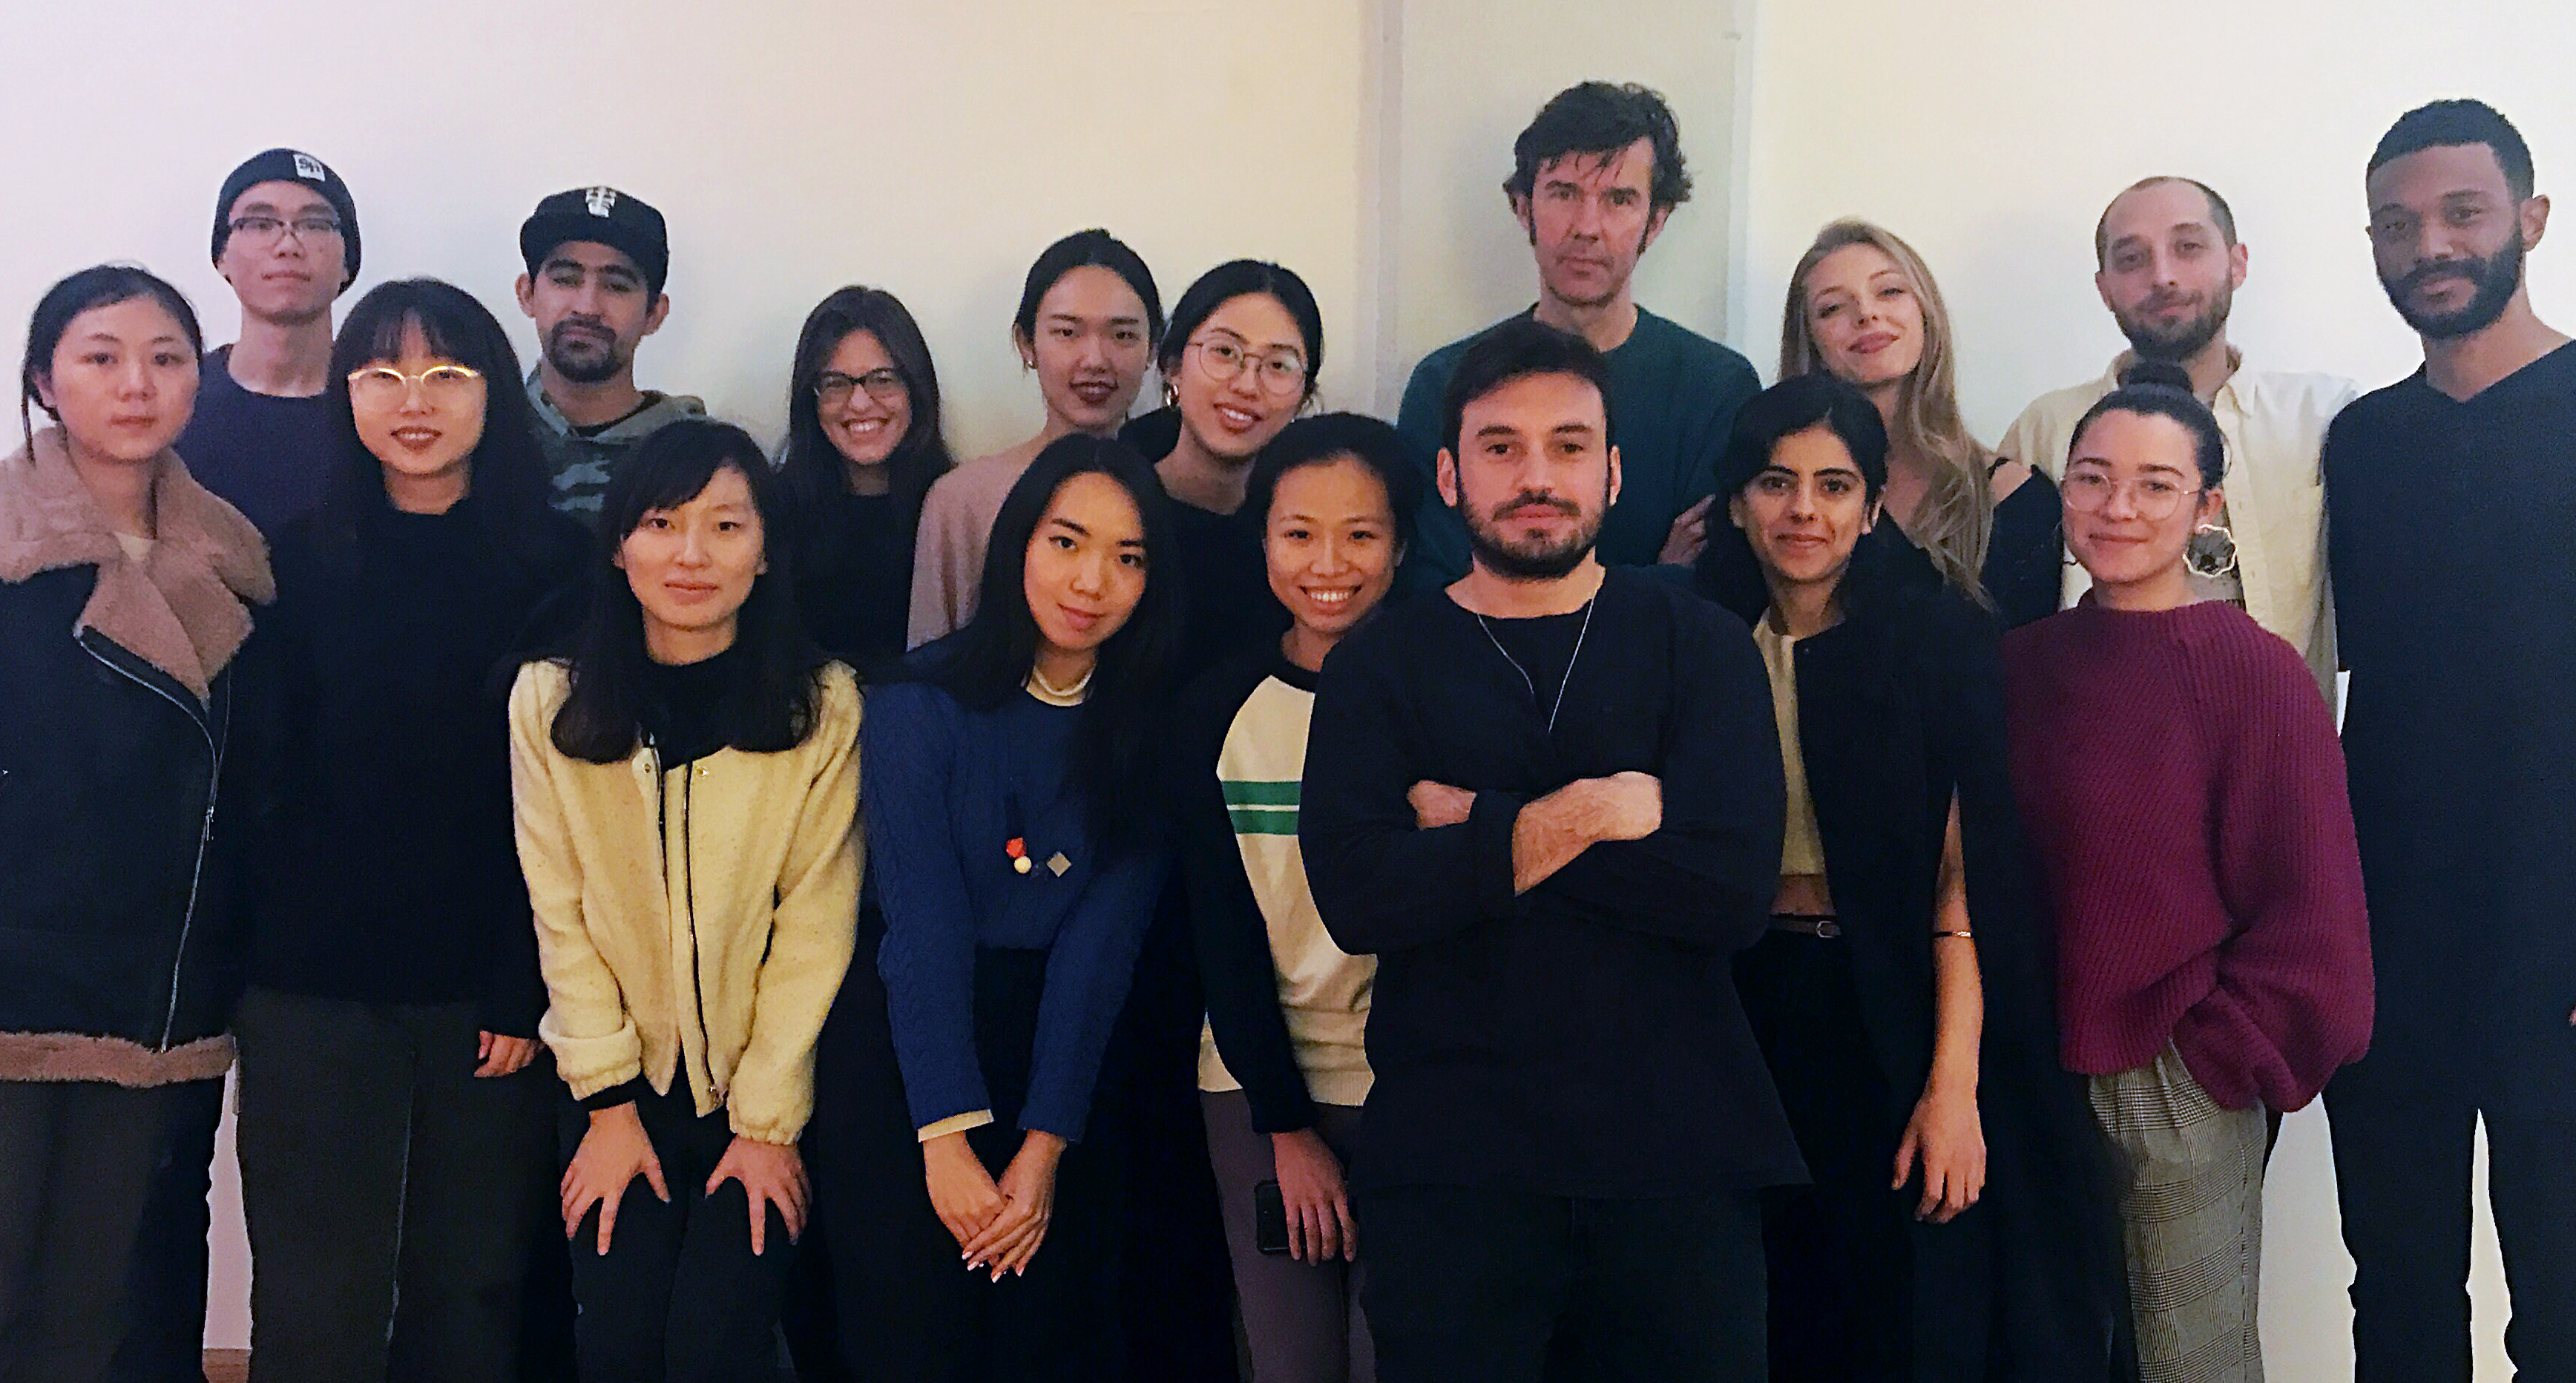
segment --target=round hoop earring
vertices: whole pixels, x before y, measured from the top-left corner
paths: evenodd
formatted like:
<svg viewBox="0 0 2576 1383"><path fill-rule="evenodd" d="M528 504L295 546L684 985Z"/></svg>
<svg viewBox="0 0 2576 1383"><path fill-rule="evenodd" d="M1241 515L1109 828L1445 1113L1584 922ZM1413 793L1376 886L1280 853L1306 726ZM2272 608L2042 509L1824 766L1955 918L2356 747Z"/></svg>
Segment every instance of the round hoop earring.
<svg viewBox="0 0 2576 1383"><path fill-rule="evenodd" d="M2205 523L2195 529L2186 551L2186 566L2191 573L2209 580L2222 579L2236 572L2238 565L2238 550L2230 529L2218 523Z"/></svg>

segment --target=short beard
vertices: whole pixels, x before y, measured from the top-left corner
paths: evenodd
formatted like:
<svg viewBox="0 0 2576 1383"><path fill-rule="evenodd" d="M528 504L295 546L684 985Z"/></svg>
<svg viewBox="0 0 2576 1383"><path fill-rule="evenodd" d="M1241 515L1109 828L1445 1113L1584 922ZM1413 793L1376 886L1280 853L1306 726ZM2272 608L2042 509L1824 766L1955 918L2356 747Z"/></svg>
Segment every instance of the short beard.
<svg viewBox="0 0 2576 1383"><path fill-rule="evenodd" d="M613 344L602 350L594 360L576 357L563 348L561 341L562 327L558 326L545 343L544 357L560 377L573 383L596 384L615 378L625 367L627 362L619 357Z"/></svg>
<svg viewBox="0 0 2576 1383"><path fill-rule="evenodd" d="M1535 549L1515 546L1492 529L1462 498L1454 507L1465 526L1475 561L1503 579L1515 581L1550 581L1562 578L1576 570L1596 546L1607 508L1607 495L1601 509L1596 511L1562 543Z"/></svg>
<svg viewBox="0 0 2576 1383"><path fill-rule="evenodd" d="M2232 291L2222 288L2199 313L2172 327L2159 327L2141 318L2134 320L2123 314L2114 314L2118 324L2139 358L2180 364L2189 360L2213 342L2224 329L2232 307Z"/></svg>
<svg viewBox="0 0 2576 1383"><path fill-rule="evenodd" d="M2447 340L2473 335L2497 322L2522 284L2526 246L2518 228L2506 245L2493 255L2482 259L2419 264L2393 281L2383 276L2381 281L2390 301L2408 325L2426 339ZM2459 309L2448 313L2425 313L2409 307L2406 296L2426 278L2465 270L2474 287L2471 301Z"/></svg>

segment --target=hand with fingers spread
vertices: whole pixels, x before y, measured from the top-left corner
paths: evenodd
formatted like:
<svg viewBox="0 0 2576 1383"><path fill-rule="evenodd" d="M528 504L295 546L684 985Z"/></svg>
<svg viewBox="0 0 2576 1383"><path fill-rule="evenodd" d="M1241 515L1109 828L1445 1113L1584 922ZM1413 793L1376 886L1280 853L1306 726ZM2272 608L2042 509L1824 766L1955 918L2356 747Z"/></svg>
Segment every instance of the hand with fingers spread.
<svg viewBox="0 0 2576 1383"><path fill-rule="evenodd" d="M536 1039L505 1036L489 1031L481 1031L478 1035L478 1065L473 1074L478 1078L492 1078L510 1075L526 1067L534 1058L538 1044Z"/></svg>
<svg viewBox="0 0 2576 1383"><path fill-rule="evenodd" d="M1003 1209L1004 1199L995 1182L969 1144L966 1132L948 1133L921 1143L927 1187L936 1215L962 1248L970 1245Z"/></svg>
<svg viewBox="0 0 2576 1383"><path fill-rule="evenodd" d="M711 1197L726 1180L740 1181L747 1195L751 1246L756 1257L765 1254L765 1230L768 1207L777 1207L791 1242L801 1239L810 1201L810 1185L798 1151L794 1146L768 1143L735 1135L703 1188Z"/></svg>
<svg viewBox="0 0 2576 1383"><path fill-rule="evenodd" d="M1963 1091L1936 1082L1926 1088L1904 1132L1895 1160L1894 1189L1902 1189L1911 1179L1919 1159L1923 1186L1916 1219L1944 1225L1975 1204L1982 1192L1988 1159L1974 1090Z"/></svg>
<svg viewBox="0 0 2576 1383"><path fill-rule="evenodd" d="M981 1232L965 1245L964 1258L970 1270L990 1269L991 1281L998 1282L1005 1273L1022 1274L1042 1243L1051 1219L1057 1166L1067 1143L1061 1136L1031 1129L996 1186L1004 1201L1003 1208Z"/></svg>
<svg viewBox="0 0 2576 1383"><path fill-rule="evenodd" d="M1696 563L1702 554L1707 540L1707 518L1713 504L1713 496L1701 500L1678 515L1672 525L1657 561L1665 565L1690 565Z"/></svg>
<svg viewBox="0 0 2576 1383"><path fill-rule="evenodd" d="M566 1237L571 1239L593 1204L599 1207L596 1253L607 1254L619 1205L631 1182L640 1176L664 1203L671 1199L659 1162L633 1102L590 1113L588 1127L558 1187Z"/></svg>
<svg viewBox="0 0 2576 1383"><path fill-rule="evenodd" d="M1308 1129L1271 1135L1277 1177L1286 1214L1290 1257L1299 1262L1322 1263L1338 1256L1346 1261L1357 1261L1357 1231L1340 1162L1316 1130Z"/></svg>

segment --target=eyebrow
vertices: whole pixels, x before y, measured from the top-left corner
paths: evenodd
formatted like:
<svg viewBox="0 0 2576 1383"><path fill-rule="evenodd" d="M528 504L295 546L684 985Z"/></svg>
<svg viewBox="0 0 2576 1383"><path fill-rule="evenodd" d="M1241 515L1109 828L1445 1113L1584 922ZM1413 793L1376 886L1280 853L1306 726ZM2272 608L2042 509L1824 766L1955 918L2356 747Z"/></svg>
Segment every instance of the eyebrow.
<svg viewBox="0 0 2576 1383"><path fill-rule="evenodd" d="M1131 325L1141 323L1143 318L1130 314L1115 314L1102 318L1092 318L1072 313L1058 311L1045 314L1045 321L1052 322L1061 322L1079 326L1086 325L1094 321L1105 321L1112 325Z"/></svg>

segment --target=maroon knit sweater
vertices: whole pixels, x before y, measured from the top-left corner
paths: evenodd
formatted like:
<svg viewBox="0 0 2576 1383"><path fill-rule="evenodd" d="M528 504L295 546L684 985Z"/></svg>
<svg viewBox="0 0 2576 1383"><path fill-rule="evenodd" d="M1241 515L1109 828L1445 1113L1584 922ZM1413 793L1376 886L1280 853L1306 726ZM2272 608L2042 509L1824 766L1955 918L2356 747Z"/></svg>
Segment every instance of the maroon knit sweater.
<svg viewBox="0 0 2576 1383"><path fill-rule="evenodd" d="M2062 1062L2078 1074L2109 1074L2148 1064L2169 1040L2208 1095L2227 1108L2299 1109L2367 1046L2374 1004L2367 920L2342 756L2328 710L2297 653L2234 606L2212 602L2145 614L2106 610L2090 602L2012 631L2004 645L2013 780L2033 859L2054 917Z"/></svg>

